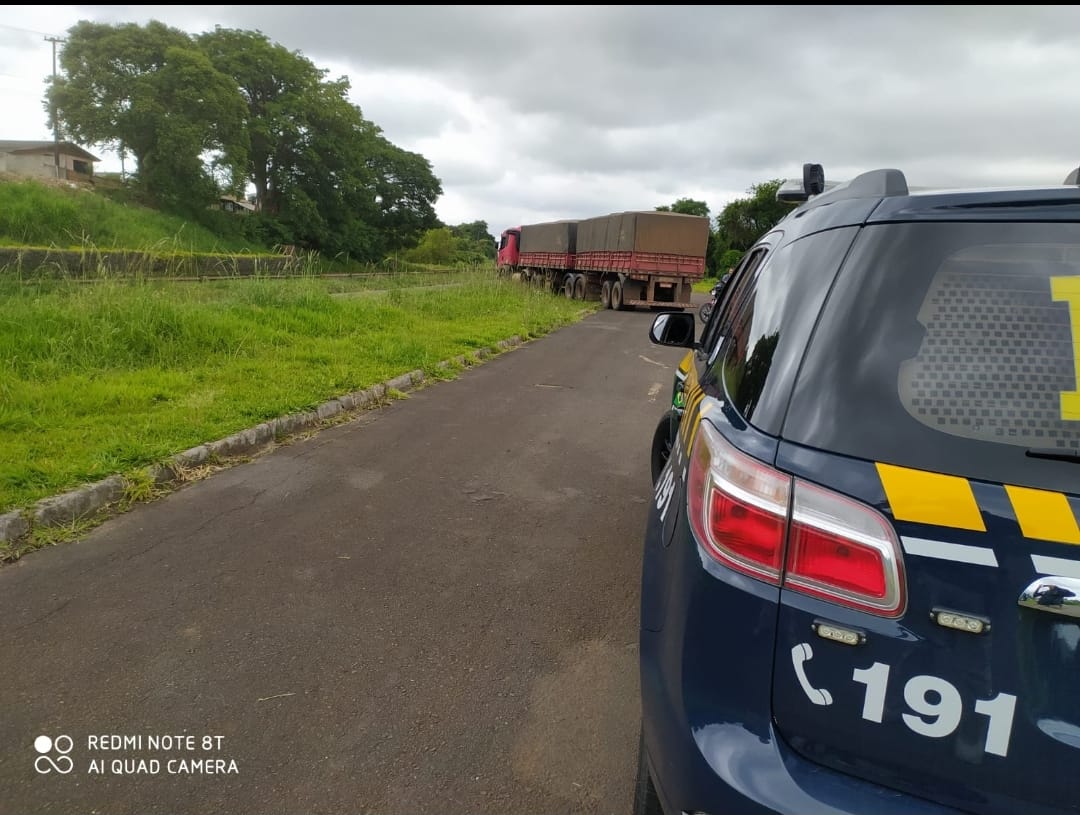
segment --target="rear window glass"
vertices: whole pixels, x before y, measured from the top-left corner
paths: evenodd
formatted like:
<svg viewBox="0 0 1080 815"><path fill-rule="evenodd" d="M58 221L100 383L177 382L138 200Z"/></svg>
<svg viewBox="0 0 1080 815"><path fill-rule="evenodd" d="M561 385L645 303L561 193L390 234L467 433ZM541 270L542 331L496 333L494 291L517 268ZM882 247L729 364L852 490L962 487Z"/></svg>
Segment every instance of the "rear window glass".
<svg viewBox="0 0 1080 815"><path fill-rule="evenodd" d="M767 433L779 431L799 363L823 302L842 259L857 231L857 227L846 227L809 235L781 247L767 256L760 268L747 271L733 295L729 313L724 314L721 329L723 340L709 373L709 379L722 380L732 404L751 424Z"/></svg>
<svg viewBox="0 0 1080 815"><path fill-rule="evenodd" d="M814 446L871 459L1002 482L1062 489L1065 467L1071 467L1073 486L1080 482L1078 466L1029 457L1028 451L1080 451L1080 398L1076 373L1080 336L1080 224L925 223L900 225L875 225L864 229L839 277L795 391L784 436Z"/></svg>

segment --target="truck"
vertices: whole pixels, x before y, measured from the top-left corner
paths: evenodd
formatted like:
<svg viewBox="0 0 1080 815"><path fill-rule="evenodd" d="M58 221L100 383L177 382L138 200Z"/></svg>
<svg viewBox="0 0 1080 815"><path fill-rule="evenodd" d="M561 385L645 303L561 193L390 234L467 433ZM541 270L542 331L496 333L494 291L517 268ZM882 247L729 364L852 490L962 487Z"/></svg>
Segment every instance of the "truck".
<svg viewBox="0 0 1080 815"><path fill-rule="evenodd" d="M692 284L704 276L710 221L705 217L654 211L628 211L580 220L565 220L519 226L502 231L497 258L499 272L578 300L600 300L603 307L621 310L638 306L661 307L675 311L691 307Z"/></svg>

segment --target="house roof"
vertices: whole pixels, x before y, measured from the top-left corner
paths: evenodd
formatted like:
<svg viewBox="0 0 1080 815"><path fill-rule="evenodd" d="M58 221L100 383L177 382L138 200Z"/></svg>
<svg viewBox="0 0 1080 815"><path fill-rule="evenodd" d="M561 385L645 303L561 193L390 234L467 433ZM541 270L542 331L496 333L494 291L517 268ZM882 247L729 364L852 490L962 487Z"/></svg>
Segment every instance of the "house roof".
<svg viewBox="0 0 1080 815"><path fill-rule="evenodd" d="M0 153L27 154L42 152L47 152L51 153L54 149L54 141L20 140L0 140ZM83 160L92 161L102 160L82 148L68 141L60 141L59 145L60 151L65 154L74 156Z"/></svg>
<svg viewBox="0 0 1080 815"><path fill-rule="evenodd" d="M229 202L240 206L245 209L253 211L256 209L255 205L248 201L230 196L223 195L218 199L222 202Z"/></svg>

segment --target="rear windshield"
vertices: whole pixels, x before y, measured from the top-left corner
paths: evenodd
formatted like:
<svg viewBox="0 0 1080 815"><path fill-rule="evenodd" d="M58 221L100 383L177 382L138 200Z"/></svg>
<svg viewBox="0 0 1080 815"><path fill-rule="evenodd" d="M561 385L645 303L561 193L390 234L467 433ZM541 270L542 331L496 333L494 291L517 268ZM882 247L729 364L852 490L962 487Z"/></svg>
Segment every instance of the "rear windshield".
<svg viewBox="0 0 1080 815"><path fill-rule="evenodd" d="M1080 464L1031 457L1030 452L1080 453L1080 398L1077 369L1080 344L1080 225L1021 223L916 223L875 225L864 228L840 274L804 363L783 431L785 438L823 449L896 464L1002 482L1078 492Z"/></svg>

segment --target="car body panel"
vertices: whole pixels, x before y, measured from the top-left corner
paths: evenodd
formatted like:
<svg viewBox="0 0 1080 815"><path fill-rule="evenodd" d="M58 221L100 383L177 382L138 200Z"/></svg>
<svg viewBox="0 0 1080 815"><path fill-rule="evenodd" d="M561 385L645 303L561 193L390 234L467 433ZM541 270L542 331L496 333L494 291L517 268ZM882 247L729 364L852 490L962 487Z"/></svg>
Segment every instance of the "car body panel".
<svg viewBox="0 0 1080 815"><path fill-rule="evenodd" d="M772 709L778 729L795 749L818 762L898 790L924 794L958 808L987 813L1056 812L1074 808L1073 780L1080 758L1068 734L1080 732L1080 698L1071 682L1059 680L1080 668L1078 624L1017 608L1018 597L1037 575L1031 554L1048 553L1080 559L1080 551L1066 545L1026 539L1005 486L962 479L949 488L939 474L911 471L904 476L925 489L925 502L914 502L893 473L882 479L883 466L784 443L780 445L777 468L838 488L874 507L893 522L904 546L909 607L901 620L885 620L786 590L781 594ZM863 644L853 647L815 637L812 625L822 620L865 633ZM985 621L990 630L977 634L945 628L930 617L935 608ZM804 642L812 648L813 657L802 660L803 683L795 671L793 651ZM815 703L803 684L831 691L830 704ZM1047 729L1066 735L1055 743ZM1047 672L1056 673L1059 681L1047 681Z"/></svg>
<svg viewBox="0 0 1080 815"><path fill-rule="evenodd" d="M643 731L648 763L666 811L738 812L1068 812L1080 809L1072 782L1080 761L1080 603L1054 575L1080 580L1080 465L1069 457L1080 410L1080 239L1065 231L1080 220L1080 188L954 192L823 200L798 208L748 253L703 333L702 346L685 356L672 398L685 400L671 457L653 496L643 561L641 655ZM1031 460L1020 447L994 452L951 436L912 461L905 446L917 416L844 400L843 378L884 376L881 385L896 388L896 370L875 371L874 343L889 345L885 322L859 304L901 301L907 279L887 263L919 237L985 231L1007 245L1016 222L1030 222L1028 244L1050 253L1056 239L1063 249L1032 296L1040 298L1033 326L1052 316L1055 354L1068 345L1074 378L1058 358L1053 379L1036 379L1030 388L1046 388L1061 403L1051 450L1066 450L1055 459ZM868 613L737 573L711 557L689 528L686 513L687 460L703 420L738 450L794 478L844 496L879 514L901 548L907 594L903 613L895 619ZM783 366L794 385L764 390L769 404L748 419L737 408L717 364L723 314L737 307L743 268L758 275L774 256L804 237L847 228L852 235L845 252L837 239L820 273L829 293L805 342L788 320L782 326L802 343ZM834 444L861 423L865 440L875 423L907 433L882 456L860 454L858 445ZM821 631L854 631L858 645L842 644ZM906 360L918 350L902 344L893 350ZM764 263L749 261L759 245L768 251Z"/></svg>

